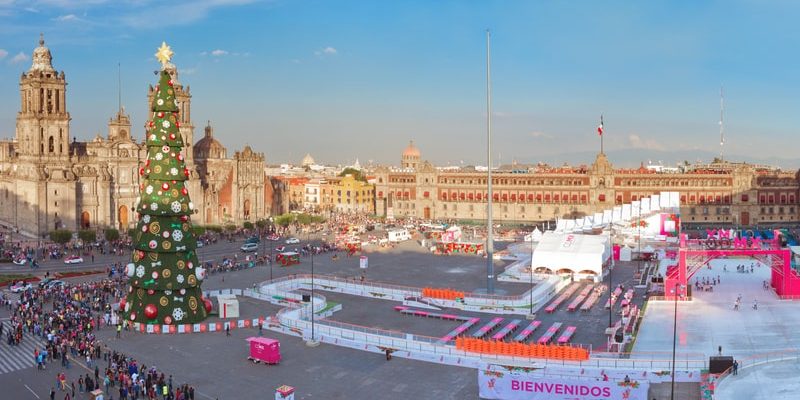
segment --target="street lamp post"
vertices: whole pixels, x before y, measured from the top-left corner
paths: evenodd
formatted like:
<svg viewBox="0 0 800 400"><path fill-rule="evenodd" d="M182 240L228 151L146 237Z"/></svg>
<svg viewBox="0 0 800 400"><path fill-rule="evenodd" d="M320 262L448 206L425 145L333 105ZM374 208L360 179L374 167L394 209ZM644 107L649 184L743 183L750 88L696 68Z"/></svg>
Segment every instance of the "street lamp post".
<svg viewBox="0 0 800 400"><path fill-rule="evenodd" d="M319 341L317 341L315 336L314 301L314 293L315 289L314 280L314 253L312 250L311 255L311 317L311 338L305 343L309 347L315 347L319 345Z"/></svg>
<svg viewBox="0 0 800 400"><path fill-rule="evenodd" d="M274 262L273 253L273 245L274 247L272 240L269 239L270 234L269 233L267 238L264 238L270 242L270 250L268 263L270 267L270 281L272 281L273 277L273 260ZM273 219L272 217L269 218L270 225L270 229L269 230L271 234L272 229Z"/></svg>
<svg viewBox="0 0 800 400"><path fill-rule="evenodd" d="M533 240L533 232L531 232L530 240L531 252L530 276L530 309L529 314L533 315L533 290L534 286L533 281L533 255L534 251Z"/></svg>
<svg viewBox="0 0 800 400"><path fill-rule="evenodd" d="M679 291L682 287L681 283L676 283L674 290L673 288L674 300L673 337L672 360L671 369L672 367L671 376L671 390L670 399L674 400L675 371L676 353L677 329L677 307L678 301Z"/></svg>

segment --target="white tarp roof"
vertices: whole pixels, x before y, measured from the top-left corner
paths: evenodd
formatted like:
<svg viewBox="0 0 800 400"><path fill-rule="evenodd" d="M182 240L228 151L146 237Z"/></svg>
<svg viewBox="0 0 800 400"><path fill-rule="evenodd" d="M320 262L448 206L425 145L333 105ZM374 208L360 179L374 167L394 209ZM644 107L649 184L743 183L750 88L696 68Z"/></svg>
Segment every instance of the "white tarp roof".
<svg viewBox="0 0 800 400"><path fill-rule="evenodd" d="M555 232L581 232L590 228L598 228L607 226L613 223L617 223L621 225L625 225L635 219L642 218L647 218L660 213L673 213L679 211L680 203L680 196L678 192L661 192L648 197L644 197L636 201L607 209L601 213L597 213L593 216L582 217L578 219L558 219L556 225Z"/></svg>
<svg viewBox="0 0 800 400"><path fill-rule="evenodd" d="M545 267L554 272L564 269L569 269L576 273L587 270L601 275L603 262L611 257L611 250L608 235L586 235L566 233L556 233L548 230L542 237L534 251L532 262L533 268Z"/></svg>

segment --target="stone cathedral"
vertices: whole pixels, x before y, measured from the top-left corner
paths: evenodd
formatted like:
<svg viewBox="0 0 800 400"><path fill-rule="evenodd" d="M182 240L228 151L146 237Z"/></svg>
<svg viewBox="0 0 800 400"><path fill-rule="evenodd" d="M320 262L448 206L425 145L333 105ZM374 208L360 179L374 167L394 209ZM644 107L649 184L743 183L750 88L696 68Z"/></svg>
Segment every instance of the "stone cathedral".
<svg viewBox="0 0 800 400"><path fill-rule="evenodd" d="M40 37L39 46L33 50L31 67L20 76L20 108L16 118L15 138L0 141L0 224L29 237L44 237L53 229L77 229L113 227L123 231L134 226L136 219L134 213L138 195L139 169L147 158L143 134L132 134L130 118L122 107L109 119L107 137L96 136L92 141L80 142L70 135L70 117L67 106L67 81L65 73L54 70L51 52ZM214 136L210 121L205 128L205 136L194 145L194 126L192 122L190 87L180 84L177 67L169 63L166 68L175 83L185 146L185 157L193 178L189 189L198 214L192 219L196 225L254 222L269 216L269 182L264 173L265 161L263 153L256 153L248 146L228 158L226 149ZM147 93L148 111L154 88L150 86Z"/></svg>

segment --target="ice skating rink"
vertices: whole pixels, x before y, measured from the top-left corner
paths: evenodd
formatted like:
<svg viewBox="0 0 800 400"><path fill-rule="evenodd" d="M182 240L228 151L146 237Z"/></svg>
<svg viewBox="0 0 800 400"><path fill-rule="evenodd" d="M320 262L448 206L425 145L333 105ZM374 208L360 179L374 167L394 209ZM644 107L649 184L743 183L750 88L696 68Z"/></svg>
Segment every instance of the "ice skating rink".
<svg viewBox="0 0 800 400"><path fill-rule="evenodd" d="M714 260L710 262L710 269L706 267L697 272L690 280L693 290L693 300L689 302L679 302L677 310L677 359L686 358L698 359L716 355L721 345L723 355L731 355L739 359L764 355L770 353L776 354L797 355L796 350L800 348L800 301L779 300L772 290L764 290L762 282L770 280L771 269L749 258ZM745 399L750 400L796 398L800 385L796 378L800 372L800 363L796 361L765 364L743 368L738 376L732 376L723 381L715 398L722 399ZM659 353L666 358L671 357L673 334L674 303L669 301L649 303L634 348L634 353ZM694 283L705 278L710 279L718 277L721 281L711 292L695 290ZM736 267L741 264L746 266L755 265L754 273L738 273ZM734 311L734 303L740 294L742 299L739 311ZM758 302L758 310L753 309L754 300Z"/></svg>

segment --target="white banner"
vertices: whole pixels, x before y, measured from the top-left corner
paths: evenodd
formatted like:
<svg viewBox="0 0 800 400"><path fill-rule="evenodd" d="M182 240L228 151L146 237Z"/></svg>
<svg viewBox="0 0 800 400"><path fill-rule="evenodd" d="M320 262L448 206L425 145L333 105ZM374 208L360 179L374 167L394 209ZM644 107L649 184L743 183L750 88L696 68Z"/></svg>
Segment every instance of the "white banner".
<svg viewBox="0 0 800 400"><path fill-rule="evenodd" d="M366 256L360 256L360 268L363 269L367 269L368 267L368 257Z"/></svg>
<svg viewBox="0 0 800 400"><path fill-rule="evenodd" d="M647 400L649 381L632 379L627 382L623 381L588 379L573 379L562 377L547 377L535 376L524 371L505 371L478 369L479 394L482 399L513 400L617 400L621 399L634 400Z"/></svg>

